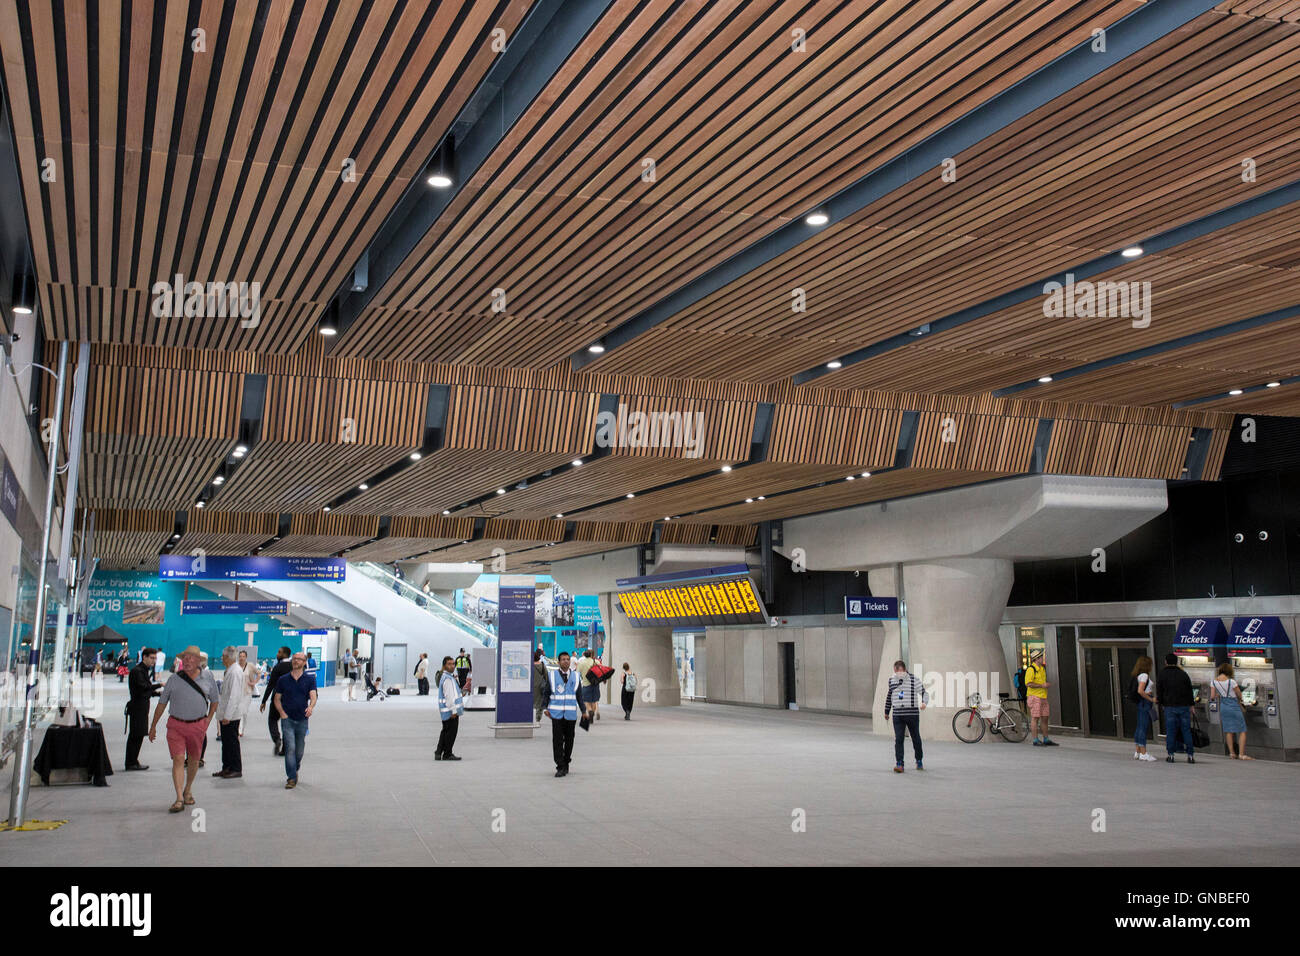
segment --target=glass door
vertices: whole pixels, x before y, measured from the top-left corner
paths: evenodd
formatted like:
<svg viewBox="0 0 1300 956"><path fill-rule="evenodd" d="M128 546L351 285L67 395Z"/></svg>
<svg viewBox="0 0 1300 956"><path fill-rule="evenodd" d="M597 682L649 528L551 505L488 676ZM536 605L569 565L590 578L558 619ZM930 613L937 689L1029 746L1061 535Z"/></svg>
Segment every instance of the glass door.
<svg viewBox="0 0 1300 956"><path fill-rule="evenodd" d="M1104 643L1081 642L1086 710L1086 727L1090 735L1117 738L1130 738L1136 727L1137 713L1136 704L1126 699L1126 690L1135 665L1142 656L1150 654L1149 643L1129 642Z"/></svg>

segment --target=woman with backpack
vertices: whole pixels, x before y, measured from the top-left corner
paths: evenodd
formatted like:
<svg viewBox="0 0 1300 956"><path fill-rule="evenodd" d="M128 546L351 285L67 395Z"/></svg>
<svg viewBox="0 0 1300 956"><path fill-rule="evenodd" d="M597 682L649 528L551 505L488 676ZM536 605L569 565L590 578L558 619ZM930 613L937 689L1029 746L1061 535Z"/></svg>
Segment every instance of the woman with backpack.
<svg viewBox="0 0 1300 956"><path fill-rule="evenodd" d="M1136 662L1130 678L1129 697L1137 704L1137 718L1134 738L1135 748L1133 759L1150 762L1157 759L1147 753L1146 745L1156 700L1154 693L1155 685L1151 678L1154 663L1149 656L1142 656Z"/></svg>
<svg viewBox="0 0 1300 956"><path fill-rule="evenodd" d="M1233 666L1225 661L1217 669L1216 677L1211 683L1211 703L1217 702L1219 708L1221 728L1229 756L1234 759L1251 760L1255 759L1245 754L1246 738L1246 723L1241 704L1241 693L1239 685L1235 680Z"/></svg>
<svg viewBox="0 0 1300 956"><path fill-rule="evenodd" d="M625 714L625 720L630 720L630 716L634 703L637 680L635 673L630 671L630 666L626 661L623 666L621 703Z"/></svg>

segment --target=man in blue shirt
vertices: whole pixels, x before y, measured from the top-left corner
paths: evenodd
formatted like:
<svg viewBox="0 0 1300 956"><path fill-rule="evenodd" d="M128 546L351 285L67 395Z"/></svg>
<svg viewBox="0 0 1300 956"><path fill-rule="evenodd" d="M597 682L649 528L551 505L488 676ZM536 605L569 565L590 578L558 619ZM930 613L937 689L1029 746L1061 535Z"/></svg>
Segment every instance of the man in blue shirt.
<svg viewBox="0 0 1300 956"><path fill-rule="evenodd" d="M283 675L275 685L274 705L280 716L287 780L285 789L294 789L297 784L298 772L303 756L308 728L308 722L317 700L317 689L315 677L306 671L307 655L300 652L292 655L290 672Z"/></svg>

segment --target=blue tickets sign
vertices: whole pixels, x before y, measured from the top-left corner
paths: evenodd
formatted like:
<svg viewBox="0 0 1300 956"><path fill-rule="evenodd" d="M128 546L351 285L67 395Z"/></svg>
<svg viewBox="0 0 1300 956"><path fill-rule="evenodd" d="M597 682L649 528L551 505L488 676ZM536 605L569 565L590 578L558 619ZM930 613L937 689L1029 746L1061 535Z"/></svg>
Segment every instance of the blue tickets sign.
<svg viewBox="0 0 1300 956"><path fill-rule="evenodd" d="M183 600L181 610L182 614L236 614L259 615L283 615L287 613L287 601L255 601Z"/></svg>
<svg viewBox="0 0 1300 956"><path fill-rule="evenodd" d="M1221 618L1215 617L1205 618L1184 618L1179 620L1173 647L1180 649L1205 649L1226 646L1228 637Z"/></svg>
<svg viewBox="0 0 1300 956"><path fill-rule="evenodd" d="M845 596L845 620L890 620L898 618L898 601L897 597Z"/></svg>
<svg viewBox="0 0 1300 956"><path fill-rule="evenodd" d="M1280 619L1276 617L1238 617L1233 619L1228 641L1229 653L1266 653L1270 648L1290 646L1290 640Z"/></svg>
<svg viewBox="0 0 1300 956"><path fill-rule="evenodd" d="M211 556L163 555L160 559L159 577L163 580L292 581L344 581L346 573L346 560L336 557Z"/></svg>

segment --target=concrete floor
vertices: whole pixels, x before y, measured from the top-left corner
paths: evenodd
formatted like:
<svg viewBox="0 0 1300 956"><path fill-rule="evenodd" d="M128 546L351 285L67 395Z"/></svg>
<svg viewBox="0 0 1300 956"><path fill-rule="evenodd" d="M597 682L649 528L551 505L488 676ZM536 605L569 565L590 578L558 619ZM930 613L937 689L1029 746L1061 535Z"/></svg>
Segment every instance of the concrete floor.
<svg viewBox="0 0 1300 956"><path fill-rule="evenodd" d="M632 723L611 709L591 733L578 732L571 775L554 779L548 725L532 740L494 740L488 713L472 712L463 717L456 764L432 762L438 719L431 697L346 703L330 688L316 713L298 789L284 791L283 761L273 757L264 722L255 718L244 739L244 778L232 782L209 777L220 764L215 740L195 791L207 828L197 833L191 815L165 813L172 799L164 740L144 746L148 773L115 773L108 787L33 787L28 818L69 822L53 832L0 833L0 865L253 864L540 865L560 854L604 864L964 864L1201 865L1213 861L1293 865L1300 850L1300 766L1203 757L1196 766L1134 763L1126 743L1063 737L1060 748L936 741L927 744L926 773L892 774L892 741L871 736L863 719L702 704L636 711ZM106 730L115 767L121 764L124 741L121 718L108 720ZM105 712L121 714L122 692L110 683ZM1106 812L1106 833L1092 832L1094 807ZM796 808L806 813L806 832L792 832Z"/></svg>

